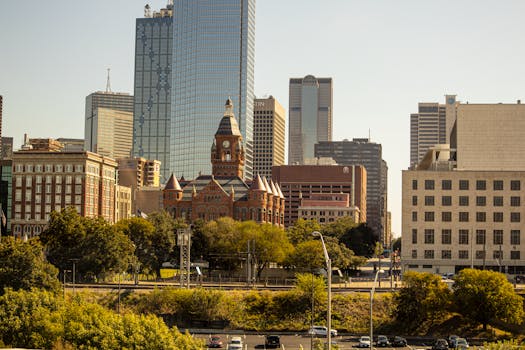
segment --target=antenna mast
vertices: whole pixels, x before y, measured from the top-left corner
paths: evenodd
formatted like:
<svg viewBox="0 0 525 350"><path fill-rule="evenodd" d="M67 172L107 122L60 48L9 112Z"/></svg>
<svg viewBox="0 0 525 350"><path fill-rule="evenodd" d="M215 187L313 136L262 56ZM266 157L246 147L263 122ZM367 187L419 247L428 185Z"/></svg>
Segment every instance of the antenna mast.
<svg viewBox="0 0 525 350"><path fill-rule="evenodd" d="M107 68L107 78L106 91L107 93L111 92L110 77L110 68Z"/></svg>

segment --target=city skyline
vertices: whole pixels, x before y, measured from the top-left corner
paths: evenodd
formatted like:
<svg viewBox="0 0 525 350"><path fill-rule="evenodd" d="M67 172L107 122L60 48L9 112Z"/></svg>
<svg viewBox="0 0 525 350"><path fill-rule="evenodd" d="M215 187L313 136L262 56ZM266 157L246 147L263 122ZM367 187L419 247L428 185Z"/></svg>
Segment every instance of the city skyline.
<svg viewBox="0 0 525 350"><path fill-rule="evenodd" d="M333 77L334 82L333 141L371 136L372 141L383 144L383 157L389 166L389 209L392 213L392 230L398 237L401 232L401 170L408 168L410 151L410 114L416 110L419 102L442 102L445 94L457 94L462 102L495 103L523 100L521 78L525 73L523 62L525 50L517 44L525 28L519 16L525 5L519 1L508 1L503 4L486 1L445 1L435 2L406 1L400 4L383 1L362 4L345 1L332 1L328 7L315 1L290 0L284 3L273 0L257 2L256 29L255 93L258 98L273 94L288 111L288 82L290 78L308 75ZM0 38L4 47L0 63L0 92L4 97L2 134L15 137L15 150L20 147L23 134L28 133L32 137L82 137L84 133L84 97L93 91L104 90L107 68L111 68L112 90L133 93L133 74L135 19L143 16L144 1L115 2L93 1L86 3L28 1L5 4L0 15ZM153 10L163 8L167 1L155 1L150 4ZM312 26L312 17L323 26Z"/></svg>

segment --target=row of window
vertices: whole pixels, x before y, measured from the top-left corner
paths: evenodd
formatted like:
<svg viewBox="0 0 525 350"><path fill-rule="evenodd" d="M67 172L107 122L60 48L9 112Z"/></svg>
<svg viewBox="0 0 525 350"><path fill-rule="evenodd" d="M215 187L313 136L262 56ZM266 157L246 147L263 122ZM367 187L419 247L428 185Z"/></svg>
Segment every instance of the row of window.
<svg viewBox="0 0 525 350"><path fill-rule="evenodd" d="M457 222L470 222L470 212L457 212ZM492 222L504 222L504 212L492 212ZM517 223L521 222L521 212L511 212L509 218L511 223ZM424 212L424 222L432 222L436 221L436 217L435 212ZM487 222L487 212L476 212L475 222ZM444 211L446 212L441 212L441 222L452 222L452 212ZM412 222L418 222L418 212L412 212Z"/></svg>
<svg viewBox="0 0 525 350"><path fill-rule="evenodd" d="M499 191L504 190L504 180L492 180L492 189L495 191ZM487 190L487 180L475 180L475 190ZM470 186L470 180L459 180L457 189L462 190L469 190ZM452 180L441 180L441 190L452 190L453 188ZM435 190L435 180L424 180L424 190ZM510 190L515 190L517 191L521 189L521 184L520 180L510 180ZM418 180L413 179L412 182L412 189L417 191L418 187ZM474 180L471 181L474 182Z"/></svg>
<svg viewBox="0 0 525 350"><path fill-rule="evenodd" d="M434 259L436 258L434 250L424 250L423 255L423 259ZM452 250L441 250L441 259L447 260L452 258ZM469 250L458 250L458 259L469 259ZM486 254L487 252L483 250L475 251L475 256L474 258L479 260L487 258ZM499 250L494 250L492 255L492 259L499 260L503 259L503 252ZM521 255L520 256L520 251L510 251L510 260L519 260ZM411 256L414 260L418 258L418 250L412 250Z"/></svg>
<svg viewBox="0 0 525 350"><path fill-rule="evenodd" d="M469 238L473 232L467 229L460 229L458 232L458 239L457 243L462 245L469 244ZM475 232L475 244L482 245L486 245L487 231L483 229L477 229ZM504 234L503 230L493 230L492 235L493 236L492 243L495 245L499 245L504 244ZM424 244L435 244L435 229L424 229ZM452 244L452 229L441 229L441 244ZM521 239L521 234L520 230L510 230L510 245L520 245ZM412 229L412 244L418 244L418 229Z"/></svg>
<svg viewBox="0 0 525 350"><path fill-rule="evenodd" d="M510 196L509 199L509 205L513 207L517 207L521 206L521 197L517 196ZM458 196L457 200L458 206L469 206L470 200L470 196ZM492 199L493 206L498 207L504 206L504 196L493 196ZM424 196L424 206L435 206L436 201L434 196ZM441 206L452 206L452 196L441 196ZM487 206L487 196L476 196L476 206ZM412 205L417 207L418 203L418 196L412 196Z"/></svg>
<svg viewBox="0 0 525 350"><path fill-rule="evenodd" d="M45 172L84 172L84 166L80 164L75 165L69 164L64 165L60 164L52 165L54 164L15 164L14 168L16 172L34 172L38 173Z"/></svg>

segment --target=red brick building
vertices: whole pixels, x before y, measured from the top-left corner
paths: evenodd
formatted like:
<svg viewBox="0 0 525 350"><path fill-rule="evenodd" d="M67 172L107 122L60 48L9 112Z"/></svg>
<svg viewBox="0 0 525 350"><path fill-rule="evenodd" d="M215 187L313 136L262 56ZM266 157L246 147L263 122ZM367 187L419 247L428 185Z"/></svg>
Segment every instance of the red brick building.
<svg viewBox="0 0 525 350"><path fill-rule="evenodd" d="M188 222L192 222L197 219L214 220L220 217L231 217L236 220L253 220L259 223L270 223L283 227L284 221L285 200L279 186L273 181L257 175L251 183L247 183L242 180L244 169L245 154L241 134L236 120L233 114L232 102L229 98L226 103L224 116L221 120L211 150L212 175L200 175L196 179L189 181L178 179L172 174L163 191L163 207L176 218L183 218Z"/></svg>
<svg viewBox="0 0 525 350"><path fill-rule="evenodd" d="M272 167L272 179L281 186L286 201L285 206L286 206L284 223L286 227L292 226L299 217L299 208L301 205L301 201L311 199L313 194L328 194L345 193L349 195L349 207L353 207L359 210L359 222L366 222L366 193L367 179L365 167L360 165L339 166L335 165L284 165Z"/></svg>

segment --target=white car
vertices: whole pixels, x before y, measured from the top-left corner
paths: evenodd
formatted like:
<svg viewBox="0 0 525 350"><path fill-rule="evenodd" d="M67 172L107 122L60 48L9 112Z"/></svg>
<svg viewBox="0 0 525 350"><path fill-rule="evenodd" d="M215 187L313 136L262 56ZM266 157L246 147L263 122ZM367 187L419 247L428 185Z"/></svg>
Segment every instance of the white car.
<svg viewBox="0 0 525 350"><path fill-rule="evenodd" d="M323 326L313 326L309 331L308 333L311 335L322 336L327 336L327 327ZM337 330L333 329L332 328L330 332L331 336L337 336Z"/></svg>
<svg viewBox="0 0 525 350"><path fill-rule="evenodd" d="M359 340L358 347L361 348L370 347L370 337L368 336L361 336Z"/></svg>

